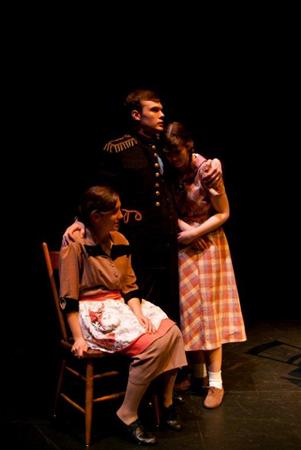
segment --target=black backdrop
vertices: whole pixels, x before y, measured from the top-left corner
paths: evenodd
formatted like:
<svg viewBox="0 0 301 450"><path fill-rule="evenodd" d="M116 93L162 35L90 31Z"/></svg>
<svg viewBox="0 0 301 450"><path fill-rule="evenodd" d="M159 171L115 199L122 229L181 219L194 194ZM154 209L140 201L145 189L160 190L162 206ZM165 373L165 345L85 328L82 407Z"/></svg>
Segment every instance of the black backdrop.
<svg viewBox="0 0 301 450"><path fill-rule="evenodd" d="M155 3L148 4L146 13L130 3L141 14L138 19L129 10L129 1L120 6L112 2L113 12L106 14L97 4L97 11L84 11L81 4L66 7L67 11L46 5L47 12L37 5L14 8L5 37L3 57L5 80L2 76L3 97L8 97L3 108L2 126L8 136L2 149L2 224L3 288L8 290L3 299L5 307L3 328L8 330L3 345L8 353L12 369L8 375L12 388L6 410L18 415L44 412L48 416L54 385L56 362L55 340L57 333L47 278L42 257L41 242L45 239L53 246L58 246L64 229L72 222L79 195L89 182L93 157L105 140L123 133L122 102L127 92L137 87L148 87L158 90L164 101L168 119L185 121L193 133L200 152L209 157L217 156L222 160L226 185L231 207L231 216L225 227L230 245L244 314L247 325L259 319L300 319L300 296L298 286L299 226L299 166L296 161L300 147L299 125L300 79L296 30L292 18L293 12L286 18L282 4L278 16L275 5L267 11L233 8L226 4L223 11L215 5L211 14L193 10L188 1L180 7L175 5L165 16Z"/></svg>
<svg viewBox="0 0 301 450"><path fill-rule="evenodd" d="M290 216L294 214L291 205L290 189L294 189L287 179L286 167L282 164L289 156L282 130L286 128L286 117L278 115L281 109L272 93L258 81L253 87L245 86L243 82L231 79L222 71L204 76L200 72L175 74L169 72L163 76L154 77L137 74L133 77L122 73L115 79L100 80L96 77L77 78L69 85L54 84L52 93L45 87L42 93L42 103L41 116L36 115L31 131L35 146L24 149L24 165L19 166L23 177L21 211L24 207L23 222L25 217L26 240L25 244L32 255L29 266L37 297L43 294L44 283L36 266L42 240L47 239L51 245L59 245L61 235L66 226L72 222L80 193L89 183L94 156L106 138L117 136L123 132L122 101L129 90L136 86L149 86L160 91L165 103L168 119L184 120L193 132L200 152L209 157L218 157L222 160L226 185L231 207L231 217L226 226L241 295L242 304L247 317L296 316L297 301L292 292L294 282L290 250L294 247Z"/></svg>
<svg viewBox="0 0 301 450"><path fill-rule="evenodd" d="M51 306L46 306L48 289L40 246L44 238L53 246L58 246L64 229L72 222L80 192L88 185L92 161L103 142L123 132L122 101L130 90L137 87L148 87L158 91L163 99L168 119L184 121L194 134L199 151L209 157L217 156L222 160L226 185L231 207L231 217L225 227L229 240L246 322L259 318L300 318L300 309L296 289L297 272L292 253L298 255L298 224L297 220L298 202L294 199L299 178L294 149L301 139L293 137L297 121L294 111L298 75L293 43L284 40L272 30L273 40L263 22L255 37L253 27L238 26L236 35L230 26L215 23L210 34L200 33L202 23L173 22L170 32L160 24L140 23L140 28L125 22L120 30L121 20L112 27L119 32L113 45L110 32L100 33L101 23L86 37L74 24L71 35L60 33L59 38L49 25L43 33L43 22L36 34L30 32L18 40L16 51L11 53L8 112L13 118L7 153L12 181L4 191L9 193L8 210L13 217L9 242L9 285L20 292L16 322L27 335L45 334L45 318L51 315ZM22 261L15 271L16 259ZM11 243L16 244L16 250L11 251ZM15 313L15 301L11 305Z"/></svg>

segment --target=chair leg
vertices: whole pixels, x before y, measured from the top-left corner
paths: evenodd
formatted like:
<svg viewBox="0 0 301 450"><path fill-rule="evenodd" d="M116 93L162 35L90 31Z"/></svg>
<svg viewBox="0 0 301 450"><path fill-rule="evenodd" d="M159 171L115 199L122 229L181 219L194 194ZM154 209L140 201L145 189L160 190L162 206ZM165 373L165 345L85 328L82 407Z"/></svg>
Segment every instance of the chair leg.
<svg viewBox="0 0 301 450"><path fill-rule="evenodd" d="M60 365L59 375L58 378L55 395L53 404L52 417L55 418L56 418L56 414L57 406L58 401L61 390L63 379L65 369L66 365L66 360L64 359L62 359Z"/></svg>
<svg viewBox="0 0 301 450"><path fill-rule="evenodd" d="M155 418L155 423L156 427L159 427L160 425L160 408L158 395L157 393L153 393L152 396L152 402L154 410Z"/></svg>
<svg viewBox="0 0 301 450"><path fill-rule="evenodd" d="M93 400L94 378L94 371L93 362L87 360L86 373L86 381L85 404L85 443L86 447L90 447L91 437L92 418L93 410Z"/></svg>

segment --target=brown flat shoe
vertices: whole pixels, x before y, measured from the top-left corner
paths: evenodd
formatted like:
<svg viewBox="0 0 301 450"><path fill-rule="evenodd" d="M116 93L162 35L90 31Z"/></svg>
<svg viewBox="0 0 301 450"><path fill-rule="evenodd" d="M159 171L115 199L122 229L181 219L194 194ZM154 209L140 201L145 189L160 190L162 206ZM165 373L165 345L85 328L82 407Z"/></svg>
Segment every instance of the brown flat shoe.
<svg viewBox="0 0 301 450"><path fill-rule="evenodd" d="M224 390L222 387L221 389L214 387L210 386L212 387L209 387L207 395L203 403L204 407L210 409L216 408L221 405L224 395Z"/></svg>

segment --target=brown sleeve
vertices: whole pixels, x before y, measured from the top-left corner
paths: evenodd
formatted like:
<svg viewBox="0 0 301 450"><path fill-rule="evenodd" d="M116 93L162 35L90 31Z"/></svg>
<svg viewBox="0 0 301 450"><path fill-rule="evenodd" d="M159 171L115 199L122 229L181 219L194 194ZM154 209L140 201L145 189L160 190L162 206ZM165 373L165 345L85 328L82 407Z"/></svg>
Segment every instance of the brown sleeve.
<svg viewBox="0 0 301 450"><path fill-rule="evenodd" d="M136 282L136 276L131 263L131 255L129 255L128 258L127 272L123 278L124 282L122 288L122 293L124 298L126 302L130 300L131 298L136 297L141 298L141 296L139 288Z"/></svg>
<svg viewBox="0 0 301 450"><path fill-rule="evenodd" d="M141 296L136 280L136 276L131 263L131 249L130 244L124 235L118 232L113 232L114 244L123 247L123 256L120 255L121 260L123 260L122 264L118 265L122 273L122 286L121 286L123 298L127 301L134 297L140 298ZM117 265L119 263L116 261Z"/></svg>
<svg viewBox="0 0 301 450"><path fill-rule="evenodd" d="M73 242L61 248L60 253L59 267L60 285L60 297L64 298L79 299L80 276L81 254L81 245L77 242Z"/></svg>

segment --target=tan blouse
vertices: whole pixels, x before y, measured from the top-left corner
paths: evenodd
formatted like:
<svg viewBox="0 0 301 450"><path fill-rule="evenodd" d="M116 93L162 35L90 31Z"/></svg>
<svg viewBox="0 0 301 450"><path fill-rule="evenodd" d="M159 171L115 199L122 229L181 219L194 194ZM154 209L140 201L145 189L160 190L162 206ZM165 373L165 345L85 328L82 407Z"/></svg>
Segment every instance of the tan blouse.
<svg viewBox="0 0 301 450"><path fill-rule="evenodd" d="M60 255L60 286L61 306L66 312L79 311L80 317L80 323L84 338L88 343L89 347L103 351L113 353L117 351L122 351L130 356L139 354L154 341L165 334L174 324L159 307L145 300L142 301L141 308L142 314L150 319L156 328L156 333L146 333L144 328L140 323L130 307L123 302L120 295L127 301L134 297L140 297L135 275L131 265L130 245L122 234L114 231L110 233L112 246L108 254L90 238L86 238L61 248Z"/></svg>
<svg viewBox="0 0 301 450"><path fill-rule="evenodd" d="M88 292L92 294L101 291L119 291L126 301L134 297L141 297L136 282L136 277L131 264L131 254L129 242L121 233L114 231L110 233L112 242L110 254L106 254L105 251L90 238L85 238L79 241L70 243L66 246L61 248L60 255L60 297L79 300L81 295Z"/></svg>

